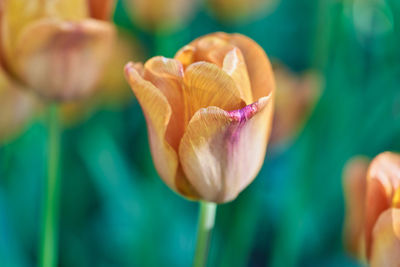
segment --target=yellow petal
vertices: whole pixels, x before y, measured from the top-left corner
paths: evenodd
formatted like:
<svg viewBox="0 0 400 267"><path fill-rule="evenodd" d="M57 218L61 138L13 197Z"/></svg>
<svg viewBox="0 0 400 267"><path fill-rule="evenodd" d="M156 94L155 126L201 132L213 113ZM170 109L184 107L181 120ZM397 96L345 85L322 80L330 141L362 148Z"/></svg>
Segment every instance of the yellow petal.
<svg viewBox="0 0 400 267"><path fill-rule="evenodd" d="M275 87L274 77L271 65L269 59L264 51L256 42L249 38L243 35L239 34L234 34L216 33L219 37L224 38L230 43L240 49L242 53L245 60L251 84L252 90L253 99L258 99L269 94Z"/></svg>
<svg viewBox="0 0 400 267"><path fill-rule="evenodd" d="M151 83L143 79L136 70L133 63L128 63L125 68L125 75L138 101L141 106L146 119L148 130L149 139L152 157L156 168L160 176L169 187L176 191L175 177L176 177L178 166L178 158L177 154L171 146L165 141L165 135L172 112L171 108L166 98L159 89L158 89Z"/></svg>
<svg viewBox="0 0 400 267"><path fill-rule="evenodd" d="M177 52L174 58L179 61L180 61L184 69L186 69L189 65L193 63L195 59L194 57L195 53L195 47L191 45L186 45Z"/></svg>
<svg viewBox="0 0 400 267"><path fill-rule="evenodd" d="M242 108L246 105L240 97L240 93L234 81L230 76L217 66L213 64L204 62L198 62L189 66L186 70L184 76L184 94L187 117L188 121L198 109L211 106L215 106L228 111Z"/></svg>
<svg viewBox="0 0 400 267"><path fill-rule="evenodd" d="M393 197L392 203L392 207L396 208L400 208L400 187L398 188L397 189Z"/></svg>
<svg viewBox="0 0 400 267"><path fill-rule="evenodd" d="M373 241L371 257L370 262L370 267L398 267L400 263L400 209L388 209L382 213L379 217L373 230Z"/></svg>
<svg viewBox="0 0 400 267"><path fill-rule="evenodd" d="M61 19L70 20L80 20L85 18L89 18L88 0L40 0L38 1L46 4L41 4L46 6L48 16L53 16ZM103 0L104 3L107 0Z"/></svg>
<svg viewBox="0 0 400 267"><path fill-rule="evenodd" d="M183 74L183 68L180 62L176 60L163 57L154 57L147 61L144 67L144 79L148 80L164 94L172 110L172 115L168 125L165 137L168 143L178 152L179 143L184 131L185 122L184 105L182 86Z"/></svg>
<svg viewBox="0 0 400 267"><path fill-rule="evenodd" d="M365 198L366 194L367 172L369 165L369 161L366 157L358 156L353 158L346 164L343 175L343 183L346 206L346 211L343 236L346 249L350 253L357 258L365 258L364 234L365 216Z"/></svg>
<svg viewBox="0 0 400 267"><path fill-rule="evenodd" d="M374 158L368 171L367 182L366 209L366 237L367 255L370 256L372 232L376 222L382 212L390 208L392 204L393 198L396 191L400 186L400 155L389 152L384 152Z"/></svg>
<svg viewBox="0 0 400 267"><path fill-rule="evenodd" d="M216 107L209 107L198 111L192 118L182 139L179 149L179 158L188 180L199 194L200 198L209 201L220 203L231 201L256 177L263 163L271 124L273 101L272 96L262 98L257 102L241 109L228 112Z"/></svg>
<svg viewBox="0 0 400 267"><path fill-rule="evenodd" d="M240 92L241 97L247 104L251 104L253 101L250 81L246 65L244 61L243 56L239 49L235 48L226 54L223 63L223 70L231 76L234 81Z"/></svg>
<svg viewBox="0 0 400 267"><path fill-rule="evenodd" d="M109 20L112 15L113 11L115 7L115 1L113 0L88 0L89 2L89 6L90 16L95 19L104 20Z"/></svg>
<svg viewBox="0 0 400 267"><path fill-rule="evenodd" d="M90 94L102 71L110 53L112 48L114 36L114 29L111 24L91 19L85 20L78 23L72 22L66 22L50 19L44 19L31 24L25 29L18 42L14 57L16 64L15 70L24 82L43 96L51 99L66 100L84 97Z"/></svg>
<svg viewBox="0 0 400 267"><path fill-rule="evenodd" d="M19 35L22 31L24 27L38 19L49 17L70 20L74 20L83 19L88 17L87 4L87 0L12 0L10 1L4 1L2 24L5 30L5 34L10 41L10 45L14 45Z"/></svg>

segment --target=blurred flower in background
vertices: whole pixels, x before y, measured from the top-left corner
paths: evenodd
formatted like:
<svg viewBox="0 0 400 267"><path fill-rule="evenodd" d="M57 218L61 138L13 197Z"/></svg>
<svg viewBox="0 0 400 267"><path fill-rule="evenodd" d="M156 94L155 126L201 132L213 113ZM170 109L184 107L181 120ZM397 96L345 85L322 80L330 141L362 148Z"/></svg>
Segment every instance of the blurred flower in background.
<svg viewBox="0 0 400 267"><path fill-rule="evenodd" d="M270 142L275 148L283 148L291 142L302 129L306 123L321 95L323 86L322 75L315 71L304 71L300 74L296 74L292 72L286 67L281 64L273 64L277 87L276 94L275 110Z"/></svg>
<svg viewBox="0 0 400 267"><path fill-rule="evenodd" d="M344 177L344 185L346 194L347 212L344 237L350 251L362 261L366 260L372 267L386 266L391 267L399 266L400 258L400 155L389 152L385 152L375 157L366 170L368 160L359 158L352 160L347 166Z"/></svg>
<svg viewBox="0 0 400 267"><path fill-rule="evenodd" d="M126 67L126 76L142 108L147 120L151 150L156 169L166 184L175 191L186 197L220 203L231 201L245 188L250 184L257 175L263 163L270 132L275 84L271 66L263 49L250 38L237 34L215 33L198 38L178 51L174 59L155 57L146 62L145 66L129 63Z"/></svg>
<svg viewBox="0 0 400 267"><path fill-rule="evenodd" d="M133 59L136 61L141 61L145 60L146 51L145 50L137 39L121 27L118 32L113 51L109 60L104 69L104 73L96 86L97 88L94 94L91 98L67 102L62 104L61 109L63 122L68 125L72 125L81 122L90 117L91 114L95 111L102 108L108 108L119 109L126 106L128 104L133 100L133 96L128 84L126 82L123 71L127 59Z"/></svg>
<svg viewBox="0 0 400 267"><path fill-rule="evenodd" d="M278 4L280 0L207 0L207 2L213 15L217 17L221 22L228 23L237 23L256 18L271 12L275 9Z"/></svg>
<svg viewBox="0 0 400 267"><path fill-rule="evenodd" d="M345 219L343 235L346 250L353 256L358 259L365 261L366 254L365 253L365 237L364 233L365 217L365 206L367 175L368 168L370 163L369 159L363 156L358 156L349 160L344 168L343 177L343 187L345 200L347 205Z"/></svg>
<svg viewBox="0 0 400 267"><path fill-rule="evenodd" d="M19 86L8 79L4 73L0 70L0 144L3 144L12 139L20 133L36 114L40 106L39 101L32 93L19 87Z"/></svg>
<svg viewBox="0 0 400 267"><path fill-rule="evenodd" d="M183 26L183 24L193 16L199 0L124 0L126 6L129 11L131 16L135 23L144 29L153 32L167 32Z"/></svg>
<svg viewBox="0 0 400 267"><path fill-rule="evenodd" d="M8 0L3 3L1 22L1 62L8 74L29 88L31 88L44 97L49 99L66 100L74 99L86 96L91 93L98 78L111 51L114 35L114 29L111 23L89 17L92 13L98 15L100 6L92 1L74 0L42 1ZM111 12L112 1L102 1L107 7L107 12ZM109 17L103 13L101 17ZM89 8L96 8L94 12Z"/></svg>

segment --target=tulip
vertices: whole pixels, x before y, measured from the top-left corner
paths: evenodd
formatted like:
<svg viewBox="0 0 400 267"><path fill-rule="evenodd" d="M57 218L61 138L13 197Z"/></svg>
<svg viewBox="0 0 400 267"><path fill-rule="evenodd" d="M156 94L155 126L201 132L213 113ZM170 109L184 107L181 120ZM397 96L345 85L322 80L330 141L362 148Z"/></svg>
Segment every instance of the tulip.
<svg viewBox="0 0 400 267"><path fill-rule="evenodd" d="M101 78L96 86L96 89L92 97L85 99L80 99L73 101L62 103L61 108L61 115L64 125L71 126L84 121L90 117L93 113L102 108L109 108L116 109L124 107L133 100L133 95L126 82L123 72L121 72L126 62L126 58L133 58L139 60L144 59L145 51L138 41L131 36L131 34L120 29L118 32L118 37L115 43L115 50L110 57L108 64L105 67L104 74Z"/></svg>
<svg viewBox="0 0 400 267"><path fill-rule="evenodd" d="M369 166L365 178L361 178L362 174L365 170L365 164L358 165L359 170L351 172L347 171L344 178L348 181L344 183L346 192L348 209L346 221L345 234L349 247L353 252L358 250L358 256L362 261L365 254L367 261L372 267L385 266L397 266L400 261L400 155L389 152L385 152L375 157ZM361 185L365 183L366 187Z"/></svg>
<svg viewBox="0 0 400 267"><path fill-rule="evenodd" d="M373 246L371 254L370 263L370 267L398 267L400 262L400 208L390 208L392 209L385 210L379 217L373 229L372 237L373 239Z"/></svg>
<svg viewBox="0 0 400 267"><path fill-rule="evenodd" d="M301 130L304 126L307 119L314 108L321 94L322 82L321 76L316 71L307 71L301 74L295 74L283 66L281 65L274 65L274 71L277 85L276 96L276 104L270 143L275 147L281 147L289 143Z"/></svg>
<svg viewBox="0 0 400 267"><path fill-rule="evenodd" d="M253 18L253 19L259 16L273 11L278 4L279 0L207 0L213 14L221 21L230 23L235 22L239 22Z"/></svg>
<svg viewBox="0 0 400 267"><path fill-rule="evenodd" d="M31 88L44 98L51 100L67 100L85 97L91 94L95 84L101 73L112 47L112 43L114 32L113 26L109 23L95 18L106 18L111 9L112 1L101 1L103 2L84 0L61 0L57 1L45 0L5 0L3 4L1 20L0 56L2 65L9 75L27 87Z"/></svg>
<svg viewBox="0 0 400 267"><path fill-rule="evenodd" d="M19 134L24 127L26 125L30 122L40 105L38 99L28 91L23 90L9 80L4 73L0 71L0 143L8 141Z"/></svg>
<svg viewBox="0 0 400 267"><path fill-rule="evenodd" d="M367 255L370 256L372 244L372 232L378 219L382 212L392 207L395 193L400 186L400 155L388 152L379 155L373 160L370 166L367 177L366 211L366 235Z"/></svg>
<svg viewBox="0 0 400 267"><path fill-rule="evenodd" d="M273 111L273 98L275 87L273 73L268 59L262 48L252 40L239 34L214 33L195 40L178 51L174 58L156 57L150 59L144 65L128 63L125 68L126 77L145 115L153 160L158 173L167 185L175 191L190 199L219 203L231 201L253 181L262 166L267 146L267 141L270 133Z"/></svg>
<svg viewBox="0 0 400 267"><path fill-rule="evenodd" d="M146 30L154 32L165 31L170 31L173 29L178 28L181 24L189 19L193 14L198 0L125 0L126 5L134 21L141 27Z"/></svg>

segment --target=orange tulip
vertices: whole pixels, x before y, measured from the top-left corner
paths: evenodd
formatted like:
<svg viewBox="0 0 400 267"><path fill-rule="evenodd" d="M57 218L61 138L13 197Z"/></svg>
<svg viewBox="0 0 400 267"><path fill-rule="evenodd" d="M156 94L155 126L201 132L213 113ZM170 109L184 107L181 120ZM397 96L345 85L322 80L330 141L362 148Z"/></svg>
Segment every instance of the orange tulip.
<svg viewBox="0 0 400 267"><path fill-rule="evenodd" d="M121 70L124 66L126 62L126 58L133 58L138 60L142 60L145 58L143 49L138 41L132 37L132 35L125 31L119 30L117 39L114 46L115 47L114 51L105 67L104 73L96 86L96 92L88 99L80 99L73 101L62 103L61 108L61 112L63 123L69 126L79 123L89 118L92 114L92 113L101 108L120 108L127 105L129 103L134 99L131 91L126 82L124 74Z"/></svg>
<svg viewBox="0 0 400 267"><path fill-rule="evenodd" d="M371 164L368 172L367 181L366 210L366 233L367 255L371 255L372 239L372 232L377 220L383 211L387 210L392 206L395 193L400 186L400 155L388 152L381 154L375 158Z"/></svg>
<svg viewBox="0 0 400 267"><path fill-rule="evenodd" d="M348 208L348 212L356 212L350 216L354 219L346 218L347 222L352 221L352 228L353 232L347 232L346 238L350 241L353 237L357 237L363 241L358 244L358 250L363 250L361 255L366 255L369 263L371 267L386 266L398 266L400 259L400 155L390 152L386 152L376 156L369 166L367 174L364 180L366 184L366 189L361 184L361 172L355 173L351 179L359 182L346 182L345 184ZM353 248L357 247L357 243L353 243ZM358 235L363 234L364 238ZM355 223L359 223L358 228ZM366 190L364 194L361 191ZM351 175L348 175L349 180Z"/></svg>
<svg viewBox="0 0 400 267"><path fill-rule="evenodd" d="M276 93L276 105L271 136L270 143L275 146L283 146L292 140L301 130L316 104L321 94L322 82L320 75L313 71L307 71L299 75L294 74L289 70L281 65L274 65L274 71L276 79L277 88Z"/></svg>
<svg viewBox="0 0 400 267"><path fill-rule="evenodd" d="M400 264L400 208L391 208L384 211L379 217L373 229L372 237L373 239L373 245L371 253L370 262L370 267L398 267Z"/></svg>
<svg viewBox="0 0 400 267"><path fill-rule="evenodd" d="M212 12L217 18L223 22L240 22L251 18L255 18L259 16L273 11L278 4L279 0L207 0Z"/></svg>
<svg viewBox="0 0 400 267"><path fill-rule="evenodd" d="M89 95L93 89L111 50L114 31L113 26L108 22L91 18L90 13L100 17L105 17L107 12L100 13L100 5L88 0L60 0L56 1L50 0L4 0L1 19L0 46L0 55L2 65L11 76L20 82L46 98L56 100L66 100L79 98ZM104 5L110 6L112 1L102 1Z"/></svg>
<svg viewBox="0 0 400 267"><path fill-rule="evenodd" d="M199 0L125 0L126 6L127 6L134 21L141 27L147 30L155 32L164 31L168 31L175 28L179 28L180 24L181 24L190 18L193 14L198 1Z"/></svg>
<svg viewBox="0 0 400 267"><path fill-rule="evenodd" d="M19 133L32 118L39 107L39 101L30 92L22 90L15 84L10 81L3 72L0 72L0 143L8 141Z"/></svg>
<svg viewBox="0 0 400 267"><path fill-rule="evenodd" d="M128 63L125 68L126 76L142 108L147 121L150 144L153 160L160 176L169 187L188 198L220 203L231 201L246 187L251 183L258 173L263 163L270 131L273 112L273 96L275 88L273 73L268 59L263 49L250 39L242 35L236 34L215 33L197 39L177 52L174 59L155 57L147 61L144 65Z"/></svg>

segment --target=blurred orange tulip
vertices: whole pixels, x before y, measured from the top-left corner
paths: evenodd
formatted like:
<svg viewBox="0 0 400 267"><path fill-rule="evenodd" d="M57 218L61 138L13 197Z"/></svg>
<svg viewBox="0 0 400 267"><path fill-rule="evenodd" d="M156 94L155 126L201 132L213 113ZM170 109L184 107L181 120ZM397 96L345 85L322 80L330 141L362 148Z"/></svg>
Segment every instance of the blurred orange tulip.
<svg viewBox="0 0 400 267"><path fill-rule="evenodd" d="M395 193L400 186L400 155L388 152L379 155L373 160L368 171L367 182L366 209L366 234L367 256L371 255L372 243L373 242L372 233L375 224L382 212L388 209L392 206Z"/></svg>
<svg viewBox="0 0 400 267"><path fill-rule="evenodd" d="M15 84L10 81L3 72L0 72L0 143L6 142L17 135L33 117L40 106L38 100L31 92L22 90Z"/></svg>
<svg viewBox="0 0 400 267"><path fill-rule="evenodd" d="M128 63L125 69L127 78L142 108L147 121L152 156L157 170L164 182L175 191L191 199L199 199L219 203L231 201L245 188L251 183L258 173L263 163L272 121L275 84L272 70L267 56L261 47L248 37L238 34L215 33L197 39L177 52L174 59L155 57L147 61L144 65Z"/></svg>
<svg viewBox="0 0 400 267"><path fill-rule="evenodd" d="M70 126L83 121L89 118L91 114L100 108L119 108L124 106L134 99L131 91L122 71L121 71L126 63L126 58L133 58L136 60L145 60L145 53L143 48L137 40L133 38L131 34L120 29L118 32L118 37L115 43L114 50L108 62L105 67L104 73L97 85L96 91L90 99L81 99L64 103L62 103L61 108L62 120L65 125Z"/></svg>
<svg viewBox="0 0 400 267"><path fill-rule="evenodd" d="M384 211L379 217L374 226L372 235L373 245L369 262L371 267L398 267L400 264L400 208L391 208Z"/></svg>
<svg viewBox="0 0 400 267"><path fill-rule="evenodd" d="M260 15L264 15L269 12L272 12L278 4L279 0L207 0L212 12L220 21L230 23L237 22L241 22L244 20L253 19Z"/></svg>
<svg viewBox="0 0 400 267"><path fill-rule="evenodd" d="M354 219L352 229L357 232L349 233L344 237L350 241L353 237L361 233L365 236L364 240L358 244L358 251L364 249L362 254L366 255L369 263L371 267L386 266L399 266L400 260L400 207L399 203L400 195L400 155L390 152L386 152L376 156L369 166L367 174L364 178L366 185L364 196L364 201L361 202L363 187L355 186L356 183L359 185L363 182L352 182L348 180L361 180L361 171L357 173L358 178L347 176L347 182L345 182L348 210L349 212L358 210L356 215L352 215ZM357 229L355 225L356 221L360 223ZM353 246L357 246L355 242Z"/></svg>
<svg viewBox="0 0 400 267"><path fill-rule="evenodd" d="M83 0L4 0L1 13L0 56L2 65L9 75L26 86L34 90L45 98L55 100L69 100L86 96L91 93L111 50L114 36L114 29L111 23L91 18L90 13L103 18L110 9L111 1L102 1L108 11L99 12L101 5L95 1Z"/></svg>
<svg viewBox="0 0 400 267"><path fill-rule="evenodd" d="M292 140L301 130L316 104L321 94L322 88L322 80L320 75L313 71L307 71L299 75L294 74L291 71L279 64L274 64L274 71L277 85L276 96L276 105L271 136L270 143L275 146L283 146Z"/></svg>
<svg viewBox="0 0 400 267"><path fill-rule="evenodd" d="M168 31L175 28L179 28L182 23L186 21L192 16L197 5L198 0L124 0L134 21L141 27L147 30L155 32L164 31Z"/></svg>

